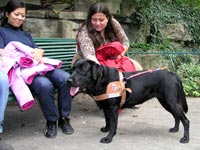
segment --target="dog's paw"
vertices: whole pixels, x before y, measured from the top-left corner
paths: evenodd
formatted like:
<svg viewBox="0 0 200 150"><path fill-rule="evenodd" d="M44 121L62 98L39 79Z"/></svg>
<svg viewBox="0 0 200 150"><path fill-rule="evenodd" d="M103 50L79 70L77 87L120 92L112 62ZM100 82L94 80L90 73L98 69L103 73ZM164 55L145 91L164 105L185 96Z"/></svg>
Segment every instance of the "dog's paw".
<svg viewBox="0 0 200 150"><path fill-rule="evenodd" d="M103 132L108 132L110 130L109 127L102 127L101 130Z"/></svg>
<svg viewBox="0 0 200 150"><path fill-rule="evenodd" d="M183 137L180 139L180 143L188 143L189 142L189 138L187 137Z"/></svg>
<svg viewBox="0 0 200 150"><path fill-rule="evenodd" d="M101 139L100 142L101 143L108 143L112 142L112 139L105 137Z"/></svg>
<svg viewBox="0 0 200 150"><path fill-rule="evenodd" d="M168 130L170 131L168 132L175 133L179 131L179 129L177 128L172 128Z"/></svg>

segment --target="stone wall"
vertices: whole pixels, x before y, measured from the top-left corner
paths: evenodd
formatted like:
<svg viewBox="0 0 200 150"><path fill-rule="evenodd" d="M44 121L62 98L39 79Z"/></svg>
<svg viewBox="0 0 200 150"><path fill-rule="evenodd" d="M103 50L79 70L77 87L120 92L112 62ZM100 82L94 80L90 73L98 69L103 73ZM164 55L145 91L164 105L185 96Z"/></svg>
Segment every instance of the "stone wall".
<svg viewBox="0 0 200 150"><path fill-rule="evenodd" d="M75 38L78 29L81 22L86 19L89 6L93 3L93 0L76 0L74 5L67 3L62 4L58 3L41 3L44 1L38 0L24 0L27 6L28 10L27 17L23 27L25 31L27 31L31 33L33 37L41 38L44 37L49 37L60 38L58 37L67 38ZM135 18L142 17L137 15L135 1L136 0L107 0L109 1L104 0L111 12L115 17L121 24L125 31L128 37L131 42L144 42L145 44L147 38L150 34L150 26L147 24L138 23L136 18L134 22L130 20L130 16L136 15ZM191 41L192 39L191 35L188 32L186 28L185 29L186 23L182 24L169 24L160 29L163 39L168 39L176 43L180 44L185 41ZM138 55L138 57L132 56L137 60L145 67L143 68L155 67L155 64L163 65L163 62L158 61L158 59L153 58L145 56L145 62L143 57ZM6 4L7 0L0 0L0 10L2 13L2 7Z"/></svg>
<svg viewBox="0 0 200 150"><path fill-rule="evenodd" d="M73 11L65 10L66 7L70 7L68 5L58 4L51 4L51 5L50 7L49 5L47 10L43 9L42 11L41 9L31 10L29 8L26 21L24 25L24 27L27 31L31 32L34 37L58 37L75 38L77 30L78 29L81 22L85 20L87 16L87 12L89 7L93 2L92 0L88 1L89 0L83 0L79 1L77 0L75 4L74 9ZM120 12L120 4L121 0L111 0L113 1L106 2L106 3L112 14L116 14ZM128 36L131 40L132 35L130 26L130 22L125 21L121 22L121 23L124 29ZM30 5L31 2L26 2Z"/></svg>
<svg viewBox="0 0 200 150"><path fill-rule="evenodd" d="M76 33L80 23L85 17L85 14L81 12L62 12L58 14L54 14L54 13L49 11L33 10L29 10L27 14L27 18L24 24L24 30L29 31L31 34L32 32L33 37L58 37L75 38Z"/></svg>
<svg viewBox="0 0 200 150"><path fill-rule="evenodd" d="M75 38L77 30L80 24L87 16L87 12L89 7L95 0L75 0L74 4L68 3L47 3L47 0L46 0L44 4L44 0L23 0L26 4L28 9L27 18L24 25L24 30L28 31L35 37L58 37ZM125 31L130 41L145 42L147 38L150 34L150 28L148 24L138 24L136 19L133 23L130 19L130 16L134 14L137 15L136 9L137 7L135 0L104 0L111 12L115 17L121 24ZM183 41L192 40L192 38L186 30L183 25L179 24L175 24L171 25L166 25L166 28L161 29L163 35L163 39L171 39L175 40L179 37L179 41ZM2 13L2 9L5 5L8 0L0 0L0 10Z"/></svg>
<svg viewBox="0 0 200 150"><path fill-rule="evenodd" d="M64 3L66 4L53 3L49 4L49 3L42 4L42 0L34 0L36 1L28 0L24 0L27 6L28 10L27 17L23 27L24 27L24 30L29 31L33 36L34 37L58 37L75 38L77 30L78 29L81 22L86 19L89 6L95 1L93 0L77 0L75 1L75 5L73 7L73 11L71 11L71 7L70 4ZM120 14L121 6L121 2L124 0L108 0L110 1L105 2L113 15ZM127 35L132 42L133 39L134 31L130 26L130 21L127 22L123 17L120 21ZM2 13L2 8L4 7L8 0L0 0L0 9ZM124 16L130 15L123 12Z"/></svg>

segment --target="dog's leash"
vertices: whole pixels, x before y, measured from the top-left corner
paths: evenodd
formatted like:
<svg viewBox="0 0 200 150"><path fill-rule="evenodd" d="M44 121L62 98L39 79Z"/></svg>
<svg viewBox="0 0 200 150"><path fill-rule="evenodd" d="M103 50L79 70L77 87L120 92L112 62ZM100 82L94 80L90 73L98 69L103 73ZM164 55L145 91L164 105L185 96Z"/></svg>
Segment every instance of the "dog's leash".
<svg viewBox="0 0 200 150"><path fill-rule="evenodd" d="M162 68L153 69L149 69L145 71L140 72L132 75L128 77L124 77L124 81L130 80L129 79L146 73L151 73L155 71L162 70L164 70L168 68L166 67L160 67Z"/></svg>

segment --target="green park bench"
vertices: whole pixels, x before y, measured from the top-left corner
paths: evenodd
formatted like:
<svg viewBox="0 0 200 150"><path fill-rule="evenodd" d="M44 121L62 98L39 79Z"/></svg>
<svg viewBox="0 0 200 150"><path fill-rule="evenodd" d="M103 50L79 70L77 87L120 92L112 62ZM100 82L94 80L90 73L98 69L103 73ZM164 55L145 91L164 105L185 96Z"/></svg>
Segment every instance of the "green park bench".
<svg viewBox="0 0 200 150"><path fill-rule="evenodd" d="M62 65L61 69L63 69L63 70L71 73L71 62L75 53L76 53L76 43L75 39L59 38L34 38L35 43L37 44L39 48L41 48L45 51L44 55L45 57L57 59L62 60ZM8 101L16 101L14 94L10 91Z"/></svg>

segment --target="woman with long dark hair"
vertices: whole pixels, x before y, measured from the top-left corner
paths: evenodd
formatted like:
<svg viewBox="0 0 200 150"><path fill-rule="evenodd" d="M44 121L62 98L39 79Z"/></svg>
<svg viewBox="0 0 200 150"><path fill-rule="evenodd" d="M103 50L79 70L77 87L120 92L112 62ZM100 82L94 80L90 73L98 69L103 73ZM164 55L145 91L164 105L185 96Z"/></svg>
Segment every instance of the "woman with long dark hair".
<svg viewBox="0 0 200 150"><path fill-rule="evenodd" d="M94 61L97 63L105 65L112 67L115 67L122 71L129 71L142 70L142 68L140 64L134 60L131 59L126 57L125 55L129 47L129 40L120 24L119 23L111 14L109 10L105 4L101 2L96 2L89 8L88 15L86 20L81 26L77 34L77 43L78 49L77 53L74 57L72 64L78 59L82 58L86 58Z"/></svg>

